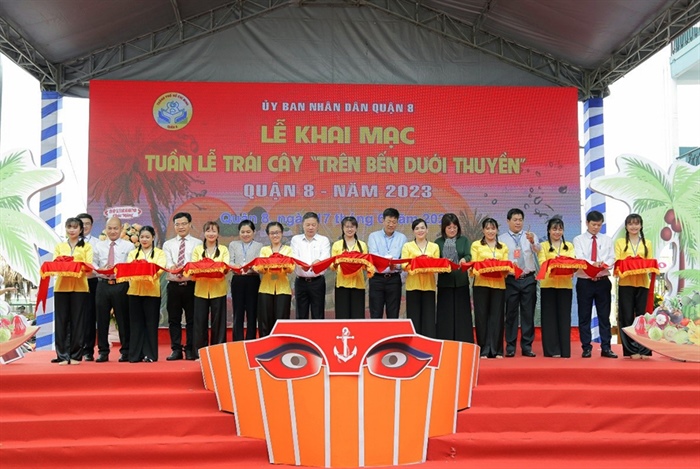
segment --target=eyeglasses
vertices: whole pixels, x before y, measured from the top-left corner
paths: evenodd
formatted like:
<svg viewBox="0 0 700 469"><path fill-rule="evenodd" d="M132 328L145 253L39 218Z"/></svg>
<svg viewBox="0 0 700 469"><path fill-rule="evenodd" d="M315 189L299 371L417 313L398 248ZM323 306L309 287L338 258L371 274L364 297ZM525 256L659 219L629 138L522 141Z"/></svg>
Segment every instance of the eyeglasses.
<svg viewBox="0 0 700 469"><path fill-rule="evenodd" d="M177 227L185 227L189 225L189 222L183 222L185 223L179 222L181 223L175 223L174 226Z"/></svg>

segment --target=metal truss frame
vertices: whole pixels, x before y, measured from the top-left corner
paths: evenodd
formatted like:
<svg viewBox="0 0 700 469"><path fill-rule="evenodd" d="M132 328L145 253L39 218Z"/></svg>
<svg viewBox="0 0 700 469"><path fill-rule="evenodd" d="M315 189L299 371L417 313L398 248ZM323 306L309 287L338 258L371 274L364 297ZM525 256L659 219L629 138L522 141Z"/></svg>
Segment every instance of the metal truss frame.
<svg viewBox="0 0 700 469"><path fill-rule="evenodd" d="M41 88L45 90L57 89L57 78L59 74L57 66L49 61L39 52L14 28L7 22L4 18L0 17L0 51L15 63L39 80Z"/></svg>
<svg viewBox="0 0 700 469"><path fill-rule="evenodd" d="M675 2L653 20L625 44L613 53L609 59L587 75L587 89L597 89L608 86L622 77L635 67L672 42L675 38L700 21L700 0L680 0Z"/></svg>
<svg viewBox="0 0 700 469"><path fill-rule="evenodd" d="M581 101L593 97L603 97L609 95L609 86L641 62L664 47L685 30L700 21L700 0L678 0L653 20L602 64L593 70L583 68L479 29L483 17L474 26L440 11L425 6L418 0L236 0L226 5L189 18L181 18L177 0L171 0L176 21L169 26L118 44L94 51L87 55L56 64L49 61L2 18L0 18L0 51L39 80L42 89L64 92L75 86L87 87L90 80L118 69L172 50L206 36L285 7L357 6L375 9L456 42L485 53L558 85L577 87ZM489 15L485 9L481 15Z"/></svg>

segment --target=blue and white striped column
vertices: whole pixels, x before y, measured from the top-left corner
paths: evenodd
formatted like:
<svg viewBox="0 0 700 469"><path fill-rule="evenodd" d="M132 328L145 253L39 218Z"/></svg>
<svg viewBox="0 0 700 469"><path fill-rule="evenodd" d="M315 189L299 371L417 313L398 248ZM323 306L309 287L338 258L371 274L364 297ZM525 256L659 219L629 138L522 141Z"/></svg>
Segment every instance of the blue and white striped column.
<svg viewBox="0 0 700 469"><path fill-rule="evenodd" d="M50 92L44 91L42 95L41 157L41 168L58 168L59 159L62 155L61 137L62 127L61 119L62 97L59 92ZM36 350L54 350L54 293L52 281L49 289L45 311L37 311L36 323L41 327L36 337ZM40 192L40 217L54 230L61 225L61 216L58 208L61 201L61 194L57 186L53 186ZM42 263L53 258L53 253L39 249L40 261Z"/></svg>
<svg viewBox="0 0 700 469"><path fill-rule="evenodd" d="M594 209L605 215L605 195L590 190L590 182L598 176L603 176L605 171L603 102L603 98L591 98L584 102L584 129L585 133L584 162L585 167L584 174L585 193L584 208L585 215ZM592 338L594 342L600 342L598 318L594 306L591 322ZM601 229L601 233L606 233L606 222Z"/></svg>

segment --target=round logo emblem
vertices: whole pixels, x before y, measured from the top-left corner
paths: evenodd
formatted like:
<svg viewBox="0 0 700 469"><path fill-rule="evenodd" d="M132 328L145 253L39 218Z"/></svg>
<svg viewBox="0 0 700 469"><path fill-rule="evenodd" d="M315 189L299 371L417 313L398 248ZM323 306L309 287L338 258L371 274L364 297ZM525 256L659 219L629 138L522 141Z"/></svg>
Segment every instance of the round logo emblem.
<svg viewBox="0 0 700 469"><path fill-rule="evenodd" d="M173 131L182 129L191 121L193 111L192 105L189 99L181 93L175 92L169 92L161 95L155 102L153 108L153 116L157 124L164 129Z"/></svg>

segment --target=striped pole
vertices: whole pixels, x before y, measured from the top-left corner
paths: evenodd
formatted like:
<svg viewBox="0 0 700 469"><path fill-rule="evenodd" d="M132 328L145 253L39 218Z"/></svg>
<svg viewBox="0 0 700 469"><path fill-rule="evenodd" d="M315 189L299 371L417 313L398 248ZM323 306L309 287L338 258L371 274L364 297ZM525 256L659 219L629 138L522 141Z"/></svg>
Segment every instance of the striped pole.
<svg viewBox="0 0 700 469"><path fill-rule="evenodd" d="M586 214L595 209L605 215L605 195L590 190L590 182L598 176L603 176L605 167L604 140L603 98L591 98L584 102L584 126L585 136L584 159L585 169L584 173L585 193L584 210ZM591 325L592 339L595 343L600 341L598 318L594 306L592 314ZM601 229L601 233L606 233L606 222L604 222Z"/></svg>
<svg viewBox="0 0 700 469"><path fill-rule="evenodd" d="M41 158L41 168L58 168L59 159L62 155L61 139L62 125L60 118L62 106L62 96L57 92L42 91ZM40 329L36 337L36 350L54 350L54 296L53 281L49 289L45 310L37 312L36 322ZM54 231L61 223L61 217L58 207L61 201L61 194L56 186L40 191L40 216ZM53 258L53 253L39 249L40 261L42 263Z"/></svg>

